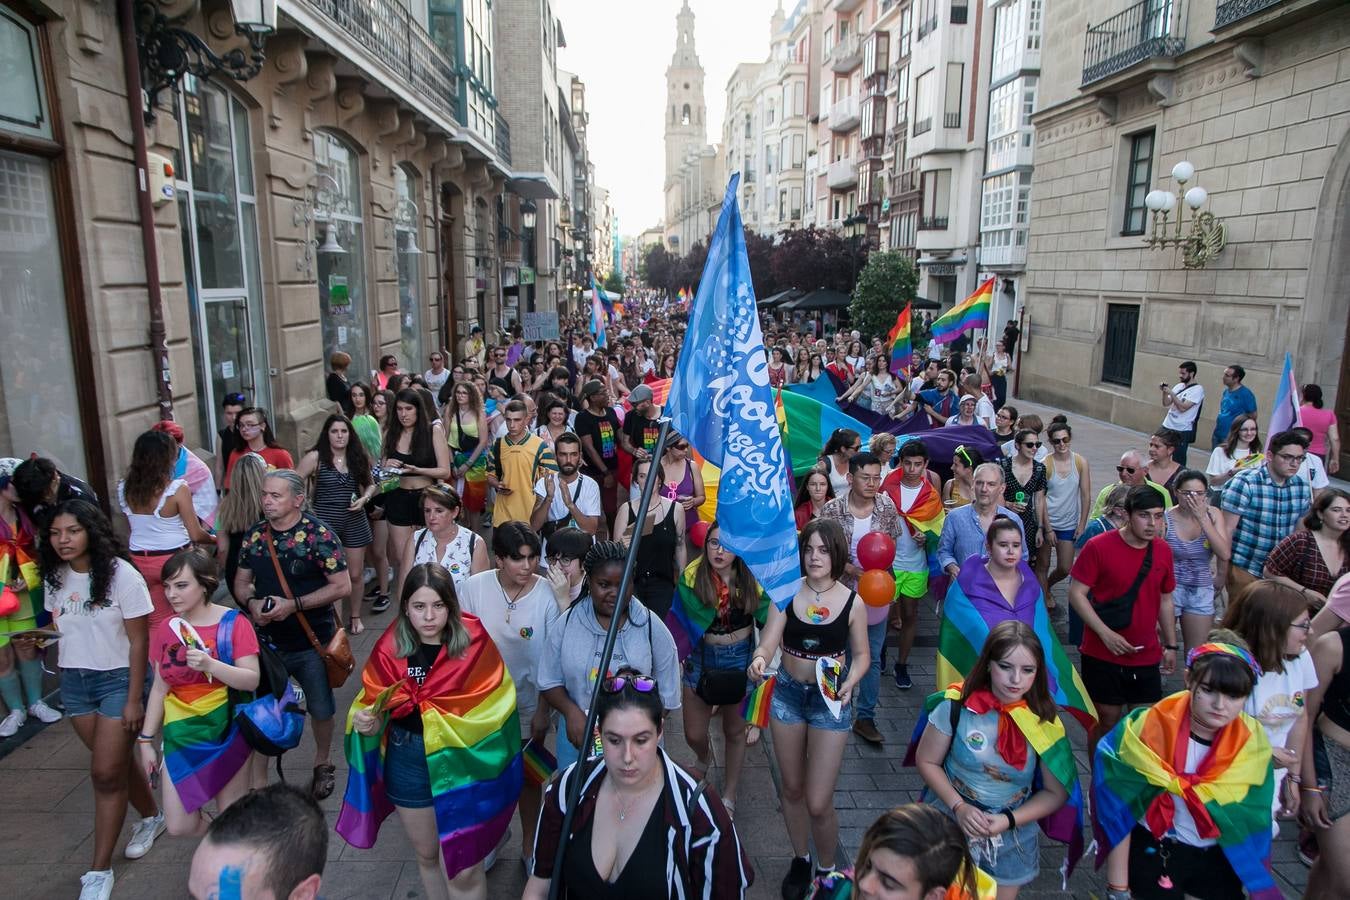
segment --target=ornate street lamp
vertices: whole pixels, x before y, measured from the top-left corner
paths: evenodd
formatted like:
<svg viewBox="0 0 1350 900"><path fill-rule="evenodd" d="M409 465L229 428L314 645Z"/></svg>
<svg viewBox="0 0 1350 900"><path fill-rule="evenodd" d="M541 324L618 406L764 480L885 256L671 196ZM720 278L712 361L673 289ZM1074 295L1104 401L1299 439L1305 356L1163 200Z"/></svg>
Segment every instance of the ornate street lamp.
<svg viewBox="0 0 1350 900"><path fill-rule="evenodd" d="M215 54L203 38L187 29L170 24L153 0L139 0L135 6L136 35L146 102L146 121L152 123L158 96L165 89L177 90L180 79L186 74L205 79L222 73L238 81L248 80L260 73L265 59L263 49L267 37L276 32L277 16L276 0L229 0L236 33L246 37L252 52L247 54L242 48L235 48L222 55Z"/></svg>
<svg viewBox="0 0 1350 900"><path fill-rule="evenodd" d="M1152 249L1181 248L1183 265L1188 268L1201 268L1217 257L1226 245L1226 226L1210 212L1201 210L1208 200L1208 191L1197 185L1186 190L1185 185L1195 177L1195 167L1184 159L1173 167L1172 176L1178 185L1175 193L1159 189L1151 190L1145 197L1145 206L1152 212L1152 232L1144 241ZM1185 212L1183 205L1191 211L1189 228L1184 227ZM1169 221L1173 211L1178 211L1174 222Z"/></svg>

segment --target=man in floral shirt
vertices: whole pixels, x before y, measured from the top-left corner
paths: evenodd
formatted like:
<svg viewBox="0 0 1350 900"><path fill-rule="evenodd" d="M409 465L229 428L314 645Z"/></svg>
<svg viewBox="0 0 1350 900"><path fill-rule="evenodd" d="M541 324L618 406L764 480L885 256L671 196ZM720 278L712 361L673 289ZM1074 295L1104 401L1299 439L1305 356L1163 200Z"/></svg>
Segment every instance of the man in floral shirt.
<svg viewBox="0 0 1350 900"><path fill-rule="evenodd" d="M316 743L316 753L311 793L319 801L331 795L335 785L335 767L329 762L334 728L335 702L322 658L302 627L297 612L302 612L320 646L326 646L338 627L332 605L350 594L350 579L339 538L325 523L304 511L305 487L303 479L292 469L269 472L263 483L262 503L265 519L248 531L241 546L233 593L240 607L253 619L260 637L276 650L287 671L303 689Z"/></svg>

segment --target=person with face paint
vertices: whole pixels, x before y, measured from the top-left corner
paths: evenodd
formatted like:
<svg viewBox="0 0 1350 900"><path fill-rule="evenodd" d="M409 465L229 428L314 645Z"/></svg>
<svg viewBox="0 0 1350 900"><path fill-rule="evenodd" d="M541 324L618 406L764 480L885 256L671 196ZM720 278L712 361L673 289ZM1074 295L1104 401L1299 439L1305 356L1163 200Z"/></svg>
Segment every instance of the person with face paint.
<svg viewBox="0 0 1350 900"><path fill-rule="evenodd" d="M316 801L297 789L278 782L252 792L220 813L212 822L192 857L188 879L188 892L192 900L318 900L327 856L329 826Z"/></svg>
<svg viewBox="0 0 1350 900"><path fill-rule="evenodd" d="M362 672L362 687L349 713L344 744L349 765L348 780L336 829L352 846L367 849L373 845L384 818L395 809L416 855L419 873L427 897L484 899L488 896L483 861L506 832L523 783L514 681L489 633L477 617L462 610L448 571L434 563L415 566L405 577L397 619L376 643ZM472 744L465 746L462 735L478 736Z"/></svg>
<svg viewBox="0 0 1350 900"><path fill-rule="evenodd" d="M593 736L584 735L586 712L597 676L611 677L598 671L607 631L614 616L620 617L609 673L627 665L652 674L660 686L661 703L667 713L681 707L680 665L674 640L666 625L633 596L619 610L619 588L628 546L618 541L600 541L591 547L582 565L586 575L586 590L549 631L547 648L540 661L537 677L540 692L561 718L557 738L557 758L560 769L575 761L583 744L589 749Z"/></svg>
<svg viewBox="0 0 1350 900"><path fill-rule="evenodd" d="M548 786L536 839L537 851L523 897L527 900L545 900L554 878L561 880L561 898L615 897L648 898L685 897L709 900L739 900L754 881L754 873L730 816L714 788L702 783L674 762L661 746L664 712L660 682L628 665L603 682L597 710L597 728L603 752L595 767L572 765ZM575 779L583 779L561 870L555 870L555 858Z"/></svg>
<svg viewBox="0 0 1350 900"><path fill-rule="evenodd" d="M1231 631L1217 630L1187 655L1186 689L1145 708L1134 710L1098 743L1093 770L1092 809L1100 856L1105 856L1108 900L1151 898L1215 900L1246 896L1255 900L1275 900L1284 896L1275 885L1271 869L1271 808L1274 792L1271 745L1264 727L1243 709L1263 671L1242 639ZM1307 896L1328 896L1332 894L1312 892Z"/></svg>

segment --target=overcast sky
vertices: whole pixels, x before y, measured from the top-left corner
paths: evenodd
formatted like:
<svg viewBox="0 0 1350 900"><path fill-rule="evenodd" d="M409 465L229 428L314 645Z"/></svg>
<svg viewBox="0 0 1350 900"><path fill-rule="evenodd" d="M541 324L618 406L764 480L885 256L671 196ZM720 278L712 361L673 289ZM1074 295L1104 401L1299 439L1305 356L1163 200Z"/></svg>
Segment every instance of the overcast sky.
<svg viewBox="0 0 1350 900"><path fill-rule="evenodd" d="M554 12L561 22L567 46L559 52L559 65L584 80L590 117L588 139L598 184L608 189L619 220L619 233L631 237L660 220L663 211L665 71L674 53L676 17L683 0L553 0ZM695 17L695 48L705 72L708 143L716 143L721 133L727 80L738 63L763 61L768 53L769 20L779 0L688 0ZM498 61L509 64L509 54L498 48ZM783 3L789 12L796 0Z"/></svg>

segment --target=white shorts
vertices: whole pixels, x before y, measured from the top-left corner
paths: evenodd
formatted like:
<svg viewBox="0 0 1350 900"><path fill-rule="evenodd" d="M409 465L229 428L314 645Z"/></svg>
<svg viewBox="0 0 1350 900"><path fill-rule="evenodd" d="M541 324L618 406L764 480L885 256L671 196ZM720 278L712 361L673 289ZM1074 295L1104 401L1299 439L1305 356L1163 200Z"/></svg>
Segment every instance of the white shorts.
<svg viewBox="0 0 1350 900"><path fill-rule="evenodd" d="M1180 615L1184 613L1199 615L1214 615L1214 587L1210 585L1196 587L1177 584L1173 594L1174 605L1176 614Z"/></svg>

